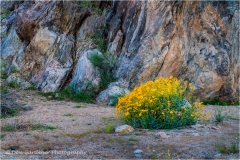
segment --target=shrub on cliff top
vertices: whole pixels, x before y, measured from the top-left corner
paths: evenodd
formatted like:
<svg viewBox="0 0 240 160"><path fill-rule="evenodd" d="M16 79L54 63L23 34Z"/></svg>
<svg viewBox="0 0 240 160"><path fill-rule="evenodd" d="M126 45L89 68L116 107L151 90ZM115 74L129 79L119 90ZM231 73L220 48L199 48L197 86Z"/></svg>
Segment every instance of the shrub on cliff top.
<svg viewBox="0 0 240 160"><path fill-rule="evenodd" d="M119 98L118 103L115 109L115 113L127 123L135 127L141 128L158 129L163 128L167 129L179 127L189 125L195 124L198 119L202 118L206 120L210 117L209 113L204 112L204 107L201 102L196 102L191 105L185 100L190 100L195 89L192 84L185 81L179 80L172 77L166 78L160 78L154 81L150 81L140 86L135 88L130 94L123 97Z"/></svg>

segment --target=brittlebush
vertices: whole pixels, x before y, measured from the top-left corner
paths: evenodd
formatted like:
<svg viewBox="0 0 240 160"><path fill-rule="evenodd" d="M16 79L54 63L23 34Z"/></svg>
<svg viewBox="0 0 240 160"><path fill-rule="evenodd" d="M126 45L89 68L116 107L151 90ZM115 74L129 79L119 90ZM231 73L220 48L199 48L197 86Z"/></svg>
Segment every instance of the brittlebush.
<svg viewBox="0 0 240 160"><path fill-rule="evenodd" d="M156 129L165 128L170 129L194 124L200 119L208 120L210 114L205 112L202 102L195 102L190 105L187 101L192 101L193 96L192 96L195 89L192 84L186 81L180 80L171 76L168 78L160 78L154 81L150 81L140 86L135 88L130 94L125 96L118 99L118 103L115 109L115 114L117 115L127 123L135 127L142 128Z"/></svg>

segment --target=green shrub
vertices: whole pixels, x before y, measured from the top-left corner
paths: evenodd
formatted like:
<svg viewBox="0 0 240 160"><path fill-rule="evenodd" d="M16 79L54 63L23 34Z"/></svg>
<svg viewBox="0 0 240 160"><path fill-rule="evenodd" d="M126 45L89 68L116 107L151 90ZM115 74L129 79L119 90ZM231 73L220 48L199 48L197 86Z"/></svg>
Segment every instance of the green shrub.
<svg viewBox="0 0 240 160"><path fill-rule="evenodd" d="M40 92L38 93L44 96L45 96L50 99L63 100L71 100L76 102L80 102L93 103L95 98L96 94L95 92L79 91L75 90L73 86L70 86L66 88L61 90L57 90L56 92L45 92L47 93Z"/></svg>
<svg viewBox="0 0 240 160"><path fill-rule="evenodd" d="M64 116L74 116L70 113L66 113L68 114L64 114Z"/></svg>
<svg viewBox="0 0 240 160"><path fill-rule="evenodd" d="M9 132L14 132L16 130L16 126L12 125L4 125L6 126L2 126L1 129L2 131Z"/></svg>
<svg viewBox="0 0 240 160"><path fill-rule="evenodd" d="M8 10L1 9L1 21L7 17L11 12L12 11Z"/></svg>
<svg viewBox="0 0 240 160"><path fill-rule="evenodd" d="M116 79L112 73L115 65L116 59L108 52L101 54L95 53L90 56L89 59L92 64L99 69L101 81L100 84L100 90L102 90L106 89L109 83L115 81Z"/></svg>
<svg viewBox="0 0 240 160"><path fill-rule="evenodd" d="M170 78L160 78L154 81L150 81L140 86L135 88L130 94L123 97L119 98L117 106L115 108L115 113L122 119L127 123L135 127L153 129L158 129L162 128L169 129L184 126L195 124L197 120L201 118L207 121L211 114L204 112L204 107L201 102L194 102L190 107L186 100L192 100L192 95L195 89L191 84L185 81L179 80L171 76Z"/></svg>
<svg viewBox="0 0 240 160"><path fill-rule="evenodd" d="M227 101L229 102L225 101L222 101L217 98L212 99L204 100L203 103L205 105L211 105L226 106L231 105L238 106L239 104L239 102L237 101Z"/></svg>
<svg viewBox="0 0 240 160"><path fill-rule="evenodd" d="M88 34L86 35L87 39L88 37L92 39L94 43L101 52L103 53L107 51L107 47L106 40L103 35L100 31L96 31L96 32L93 33L95 34Z"/></svg>
<svg viewBox="0 0 240 160"><path fill-rule="evenodd" d="M12 117L16 116L19 112L20 111L20 107L18 106L13 107L11 106L12 107L7 107L5 103L4 105L2 102L1 107L1 118L5 118Z"/></svg>
<svg viewBox="0 0 240 160"><path fill-rule="evenodd" d="M82 108L82 106L80 105L76 106L73 107L75 108Z"/></svg>
<svg viewBox="0 0 240 160"><path fill-rule="evenodd" d="M223 114L222 109L221 107L217 106L216 106L215 110L214 121L216 124L223 123L223 121L225 121L228 117L228 113L227 112Z"/></svg>
<svg viewBox="0 0 240 160"><path fill-rule="evenodd" d="M119 98L124 96L124 94L115 94L117 95L112 95L110 96L110 100L109 100L111 104L107 104L110 105L116 106L118 102L118 100Z"/></svg>
<svg viewBox="0 0 240 160"><path fill-rule="evenodd" d="M0 92L1 94L5 94L8 93L8 88L9 87L0 85Z"/></svg>
<svg viewBox="0 0 240 160"><path fill-rule="evenodd" d="M92 10L94 14L101 15L102 14L102 10L99 8L94 6L94 1L84 0L86 1L81 1L79 2L80 6L84 9L91 9Z"/></svg>
<svg viewBox="0 0 240 160"><path fill-rule="evenodd" d="M113 117L107 117L109 118L103 117L102 119L105 125L104 129L103 127L103 132L108 133L113 133L114 132L114 128L117 122L116 121L118 120Z"/></svg>
<svg viewBox="0 0 240 160"><path fill-rule="evenodd" d="M85 9L89 8L90 6L91 8L94 2L93 1L85 0L83 1L79 1L80 6L84 8Z"/></svg>
<svg viewBox="0 0 240 160"><path fill-rule="evenodd" d="M114 125L108 124L105 126L105 133L112 133L114 130Z"/></svg>
<svg viewBox="0 0 240 160"><path fill-rule="evenodd" d="M134 138L129 138L128 141L137 142L139 140Z"/></svg>
<svg viewBox="0 0 240 160"><path fill-rule="evenodd" d="M2 139L6 136L4 134L0 134L0 139Z"/></svg>
<svg viewBox="0 0 240 160"><path fill-rule="evenodd" d="M6 64L1 58L0 63L0 67L1 79L7 79L8 76L6 70Z"/></svg>
<svg viewBox="0 0 240 160"><path fill-rule="evenodd" d="M18 130L43 130L41 131L46 130L52 130L56 129L56 127L45 125L44 125L40 123L31 123L33 124L29 123L31 124L8 124L1 127L2 132L3 131L10 132L14 132ZM28 134L30 133L26 134L26 135L30 135Z"/></svg>
<svg viewBox="0 0 240 160"><path fill-rule="evenodd" d="M215 144L216 150L220 151L220 153L228 154L232 154L240 152L239 151L239 144L235 142L231 142L231 143L227 145L228 144L221 143L217 143L216 146Z"/></svg>
<svg viewBox="0 0 240 160"><path fill-rule="evenodd" d="M53 130L57 129L57 127L51 126L45 126L44 125L43 130Z"/></svg>
<svg viewBox="0 0 240 160"><path fill-rule="evenodd" d="M10 86L8 87L15 88L20 88L21 87L21 83L18 82L17 78L14 79L6 85Z"/></svg>

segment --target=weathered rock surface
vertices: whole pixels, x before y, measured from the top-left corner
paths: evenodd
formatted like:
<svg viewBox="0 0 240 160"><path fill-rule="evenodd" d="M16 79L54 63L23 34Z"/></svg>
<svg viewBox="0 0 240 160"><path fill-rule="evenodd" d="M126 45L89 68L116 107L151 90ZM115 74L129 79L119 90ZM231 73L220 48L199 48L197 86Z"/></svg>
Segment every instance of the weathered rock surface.
<svg viewBox="0 0 240 160"><path fill-rule="evenodd" d="M134 128L128 125L121 125L123 126L119 126L115 128L115 132L118 133L130 133L134 131Z"/></svg>
<svg viewBox="0 0 240 160"><path fill-rule="evenodd" d="M100 93L96 99L98 102L103 103L108 105L112 105L111 95L112 96L117 96L126 95L130 93L130 91L126 88L125 87L127 86L122 85L125 83L114 82L109 84L108 89L105 90Z"/></svg>
<svg viewBox="0 0 240 160"><path fill-rule="evenodd" d="M21 78L20 74L16 73L11 73L13 74L10 74L6 80L7 83L13 83L15 85L22 85L20 86L24 89L26 89L32 86L30 83Z"/></svg>
<svg viewBox="0 0 240 160"><path fill-rule="evenodd" d="M100 81L100 74L96 67L93 66L88 58L93 54L96 53L100 54L102 53L98 50L96 49L94 50L88 50L81 54L77 64L77 68L75 70L72 81L71 81L70 85L74 87L75 89L84 91L89 90L93 87L94 88L97 90L98 90Z"/></svg>
<svg viewBox="0 0 240 160"><path fill-rule="evenodd" d="M89 63L87 55L98 47L87 34L93 34L100 31L105 36L109 51L117 58L117 62L114 74L123 87L116 88L120 85L109 85L108 89L99 94L98 100L107 104L112 90L132 89L136 86L153 79L172 75L192 82L197 89L196 94L200 99L219 97L224 100L237 100L239 96L240 63L239 56L239 1L215 1L211 2L199 1L152 1L123 1L99 2L93 3L94 7L100 7L103 11L101 15L95 14L92 9L82 7L78 2L70 1L26 1L17 3L13 2L1 2L1 7L12 11L10 15L1 22L1 56L8 64L7 68L9 75L13 66L18 69L24 77L35 83L38 88L43 91L53 91L69 84L77 84L77 90L87 90L89 82L97 87L100 81L98 71Z"/></svg>

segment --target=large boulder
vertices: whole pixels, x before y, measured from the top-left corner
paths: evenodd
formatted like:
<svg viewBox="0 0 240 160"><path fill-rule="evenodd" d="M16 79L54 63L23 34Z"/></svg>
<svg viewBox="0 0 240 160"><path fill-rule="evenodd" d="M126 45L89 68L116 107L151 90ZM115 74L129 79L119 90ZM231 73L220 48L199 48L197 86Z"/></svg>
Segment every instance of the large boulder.
<svg viewBox="0 0 240 160"><path fill-rule="evenodd" d="M237 100L239 96L239 77L240 79L239 58L236 56L239 55L239 47L237 47L237 41L239 45L239 2L207 2L199 1L193 2L181 1L133 1L123 2L117 4L117 12L108 20L110 29L108 36L111 43L115 41L114 38L118 36L117 32L119 28L114 19L121 19L120 24L124 39L117 63L116 77L129 83L127 88L132 89L136 86L159 77L168 77L171 75L186 80L191 81L197 89L196 94L198 98L203 99L218 97L227 100Z"/></svg>
<svg viewBox="0 0 240 160"><path fill-rule="evenodd" d="M130 92L127 88L123 87L125 86L121 84L123 83L117 82L112 82L114 83L110 83L107 89L101 92L100 93L97 97L97 99L96 97L97 102L109 105L114 105L112 97L117 97L129 94Z"/></svg>
<svg viewBox="0 0 240 160"><path fill-rule="evenodd" d="M99 84L101 80L99 70L95 67L93 66L89 59L89 57L93 54L101 54L101 52L99 50L95 49L93 50L88 50L82 53L78 61L76 68L74 72L72 82L71 80L70 86L73 86L76 90L83 91L88 91L94 88L95 92L99 90Z"/></svg>

